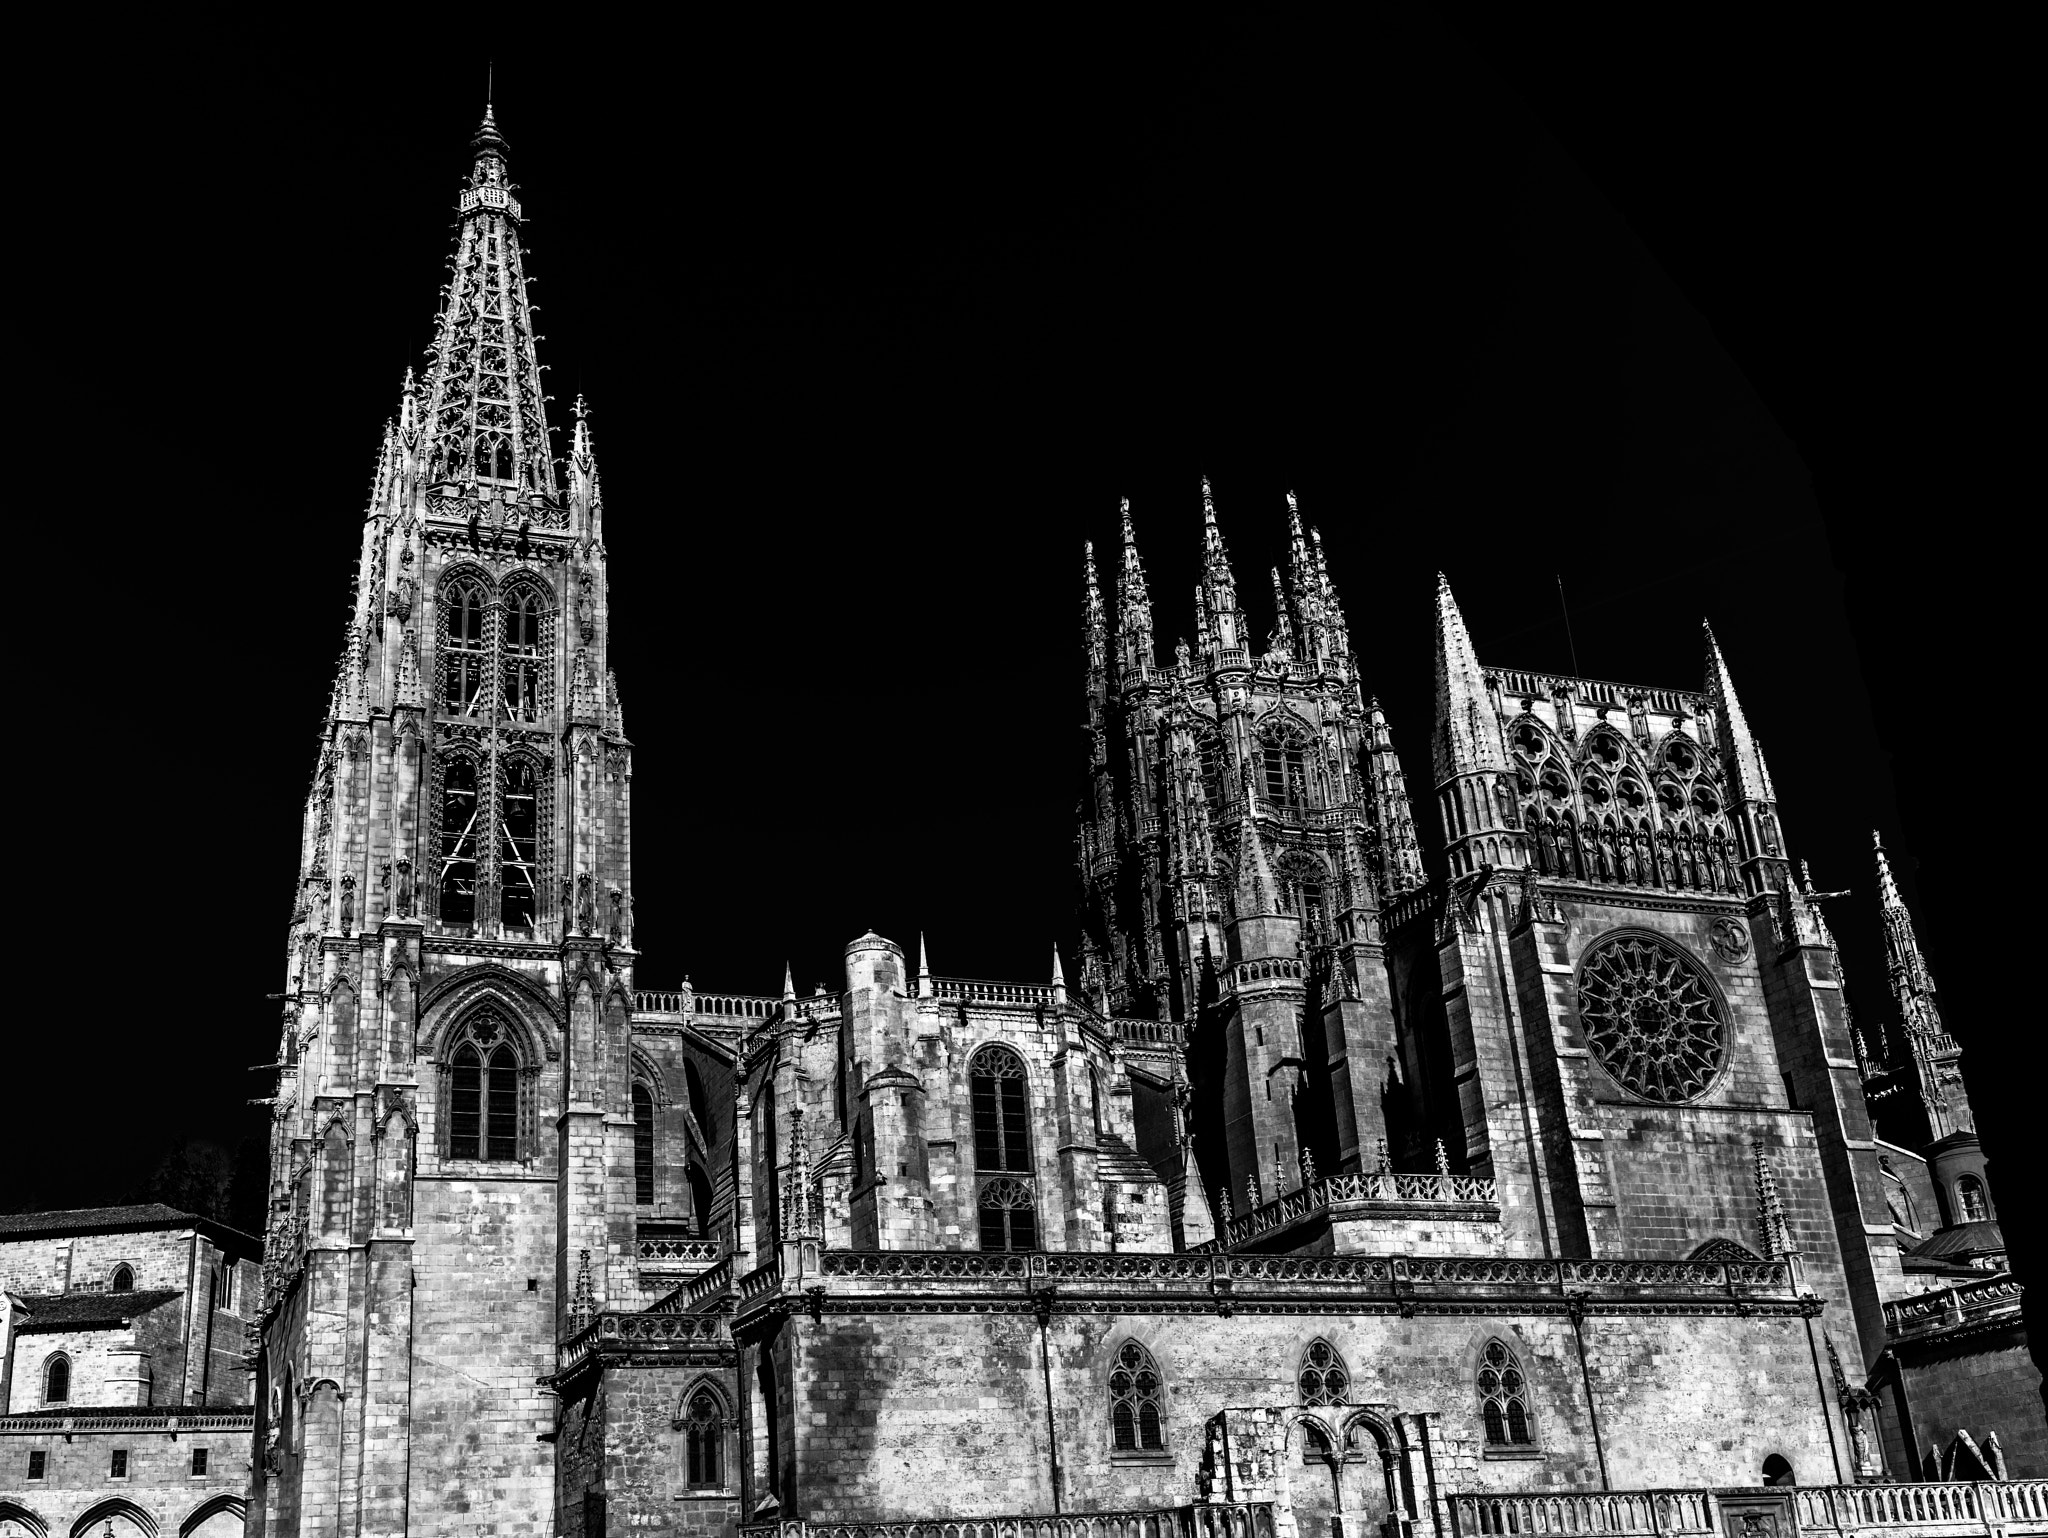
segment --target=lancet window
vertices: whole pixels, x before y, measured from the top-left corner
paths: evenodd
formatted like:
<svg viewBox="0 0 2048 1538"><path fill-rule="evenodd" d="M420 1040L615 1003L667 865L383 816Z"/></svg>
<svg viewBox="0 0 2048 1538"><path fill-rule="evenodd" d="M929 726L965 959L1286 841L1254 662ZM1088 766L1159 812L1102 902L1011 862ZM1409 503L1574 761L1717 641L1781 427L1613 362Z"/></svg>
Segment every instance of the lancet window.
<svg viewBox="0 0 2048 1538"><path fill-rule="evenodd" d="M503 657L503 712L509 719L534 722L549 708L548 688L551 678L546 642L546 603L541 593L531 586L517 585L506 592L502 617Z"/></svg>
<svg viewBox="0 0 2048 1538"><path fill-rule="evenodd" d="M1299 813L1309 806L1309 791L1307 782L1308 732L1299 722L1274 717L1260 728L1262 770L1266 800L1274 808L1285 813Z"/></svg>
<svg viewBox="0 0 2048 1538"><path fill-rule="evenodd" d="M1534 1440L1529 1409L1527 1384L1516 1355L1501 1339L1488 1341L1483 1353L1477 1384L1486 1443L1490 1446L1530 1445Z"/></svg>
<svg viewBox="0 0 2048 1538"><path fill-rule="evenodd" d="M1151 1354L1135 1341L1127 1341L1119 1350L1109 1380L1113 1448L1119 1452L1163 1450L1163 1394L1159 1375Z"/></svg>
<svg viewBox="0 0 2048 1538"><path fill-rule="evenodd" d="M634 1131L633 1136L635 1199L636 1205L649 1206L655 1202L654 1139L654 1106L652 1094L644 1083L635 1082L631 1092Z"/></svg>
<svg viewBox="0 0 2048 1538"><path fill-rule="evenodd" d="M514 756L500 762L503 775L500 862L501 921L508 928L531 929L535 921L539 866L539 811L540 779L535 761L524 756Z"/></svg>
<svg viewBox="0 0 2048 1538"><path fill-rule="evenodd" d="M44 1402L54 1405L69 1403L71 1371L69 1357L59 1354L52 1357L46 1364L44 1382Z"/></svg>
<svg viewBox="0 0 2048 1538"><path fill-rule="evenodd" d="M464 927L475 922L478 873L478 760L465 753L450 753L441 758L439 914L442 923Z"/></svg>
<svg viewBox="0 0 2048 1538"><path fill-rule="evenodd" d="M1197 730L1196 741L1203 792L1210 814L1215 815L1222 813L1226 791L1226 757L1220 733L1212 728L1205 727Z"/></svg>
<svg viewBox="0 0 2048 1538"><path fill-rule="evenodd" d="M1028 1086L1022 1059L1008 1047L993 1045L982 1048L969 1063L978 1194L977 1205L982 1250L1027 1250L1036 1248L1035 1196L1030 1174Z"/></svg>
<svg viewBox="0 0 2048 1538"><path fill-rule="evenodd" d="M521 1158L530 1108L520 1061L501 1018L487 1009L466 1026L449 1060L446 1109L447 1157L509 1163Z"/></svg>
<svg viewBox="0 0 2048 1538"><path fill-rule="evenodd" d="M443 592L442 609L446 629L442 663L444 708L451 713L470 715L478 713L487 672L486 601L481 584L464 577L449 583Z"/></svg>
<svg viewBox="0 0 2048 1538"><path fill-rule="evenodd" d="M723 1405L706 1385L697 1389L688 1400L683 1418L687 1485L695 1489L716 1488L723 1486L723 1458L724 1420Z"/></svg>
<svg viewBox="0 0 2048 1538"><path fill-rule="evenodd" d="M109 1282L110 1291L118 1293L132 1291L134 1286L134 1274L131 1267L124 1263L115 1267Z"/></svg>

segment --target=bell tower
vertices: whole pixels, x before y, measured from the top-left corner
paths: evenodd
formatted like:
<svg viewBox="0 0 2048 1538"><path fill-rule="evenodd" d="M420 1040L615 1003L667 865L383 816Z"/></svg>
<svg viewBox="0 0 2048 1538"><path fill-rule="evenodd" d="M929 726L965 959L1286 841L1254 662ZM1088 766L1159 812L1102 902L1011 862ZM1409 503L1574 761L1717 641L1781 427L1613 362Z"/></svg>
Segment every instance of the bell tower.
<svg viewBox="0 0 2048 1538"><path fill-rule="evenodd" d="M565 461L554 455L520 244L523 214L505 140L487 106L458 197L455 253L423 378L406 375L396 417L387 425L359 540L350 614L302 826L274 1116L262 1371L270 1428L320 1426L320 1435L274 1435L257 1479L271 1534L430 1530L446 1524L462 1487L487 1481L544 1530L552 1524L554 1410L536 1380L553 1370L557 1337L572 1330L571 1293L601 1306L608 1296L607 1257L631 1249L632 1118L628 1037L633 981L630 749L609 664L603 497L581 400ZM462 1351L463 1373L436 1368L439 1351Z"/></svg>

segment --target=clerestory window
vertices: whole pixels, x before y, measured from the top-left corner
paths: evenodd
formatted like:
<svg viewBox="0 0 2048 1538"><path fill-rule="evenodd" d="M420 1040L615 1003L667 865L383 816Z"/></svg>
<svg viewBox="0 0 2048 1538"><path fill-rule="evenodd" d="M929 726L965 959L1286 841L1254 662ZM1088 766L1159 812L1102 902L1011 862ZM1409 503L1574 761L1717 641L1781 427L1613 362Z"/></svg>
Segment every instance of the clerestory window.
<svg viewBox="0 0 2048 1538"><path fill-rule="evenodd" d="M45 1404L56 1405L68 1403L70 1394L71 1370L68 1357L60 1354L51 1358L45 1369L44 1394Z"/></svg>
<svg viewBox="0 0 2048 1538"><path fill-rule="evenodd" d="M1135 1341L1127 1341L1119 1350L1109 1381L1113 1447L1118 1452L1163 1450L1163 1428L1162 1387L1156 1366L1149 1352Z"/></svg>
<svg viewBox="0 0 2048 1538"><path fill-rule="evenodd" d="M1318 1406L1347 1404L1350 1384L1348 1371L1341 1357L1326 1340L1318 1338L1311 1341L1303 1354L1298 1375L1298 1384L1302 1404Z"/></svg>
<svg viewBox="0 0 2048 1538"><path fill-rule="evenodd" d="M1477 1382L1487 1446L1531 1445L1533 1441L1526 1383L1516 1355L1502 1340L1494 1339L1485 1346Z"/></svg>
<svg viewBox="0 0 2048 1538"><path fill-rule="evenodd" d="M1030 1179L1029 1114L1026 1076L1022 1059L1008 1047L991 1045L978 1052L969 1064L978 1194L977 1203L981 1248L990 1252L1036 1249L1035 1195Z"/></svg>
<svg viewBox="0 0 2048 1538"><path fill-rule="evenodd" d="M655 1200L654 1149L654 1106L653 1097L646 1084L635 1082L632 1087L634 1169L636 1205L651 1206Z"/></svg>

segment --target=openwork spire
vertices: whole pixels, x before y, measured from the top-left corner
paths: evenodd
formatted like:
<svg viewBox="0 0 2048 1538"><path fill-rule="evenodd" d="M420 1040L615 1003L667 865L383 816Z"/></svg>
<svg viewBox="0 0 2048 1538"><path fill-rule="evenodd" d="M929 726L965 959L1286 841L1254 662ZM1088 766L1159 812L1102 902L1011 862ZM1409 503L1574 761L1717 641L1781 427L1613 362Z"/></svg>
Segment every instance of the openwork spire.
<svg viewBox="0 0 2048 1538"><path fill-rule="evenodd" d="M1726 662L1710 625L1702 624L1707 645L1706 690L1710 706L1715 711L1722 734L1722 748L1736 792L1741 799L1775 801L1775 795L1763 756L1739 703Z"/></svg>
<svg viewBox="0 0 2048 1538"><path fill-rule="evenodd" d="M1238 606L1233 578L1217 518L1210 481L1205 476L1201 482L1204 524L1203 585L1217 644L1229 647L1244 644L1237 627Z"/></svg>
<svg viewBox="0 0 2048 1538"><path fill-rule="evenodd" d="M459 199L460 227L453 270L438 328L425 392L425 464L427 481L468 483L516 497L553 496L556 488L519 237L521 209L509 178L506 144L489 106L472 143L472 167Z"/></svg>
<svg viewBox="0 0 2048 1538"><path fill-rule="evenodd" d="M1435 770L1440 784L1462 774L1485 770L1505 770L1508 766L1497 720L1485 688L1483 675L1468 631L1445 575L1439 572L1437 596L1437 708Z"/></svg>
<svg viewBox="0 0 2048 1538"><path fill-rule="evenodd" d="M1099 584L1092 540L1084 542L1084 643L1091 670L1101 668L1106 664L1108 639L1106 612Z"/></svg>
<svg viewBox="0 0 2048 1538"><path fill-rule="evenodd" d="M1943 1029L1932 982L1910 913L1905 905L1879 835L1873 835L1886 944L1888 980L1903 1024L1908 1032L1939 1034Z"/></svg>
<svg viewBox="0 0 2048 1538"><path fill-rule="evenodd" d="M1121 500L1122 565L1117 594L1117 628L1120 656L1124 666L1150 665L1154 662L1152 613L1147 582L1137 548L1128 497Z"/></svg>

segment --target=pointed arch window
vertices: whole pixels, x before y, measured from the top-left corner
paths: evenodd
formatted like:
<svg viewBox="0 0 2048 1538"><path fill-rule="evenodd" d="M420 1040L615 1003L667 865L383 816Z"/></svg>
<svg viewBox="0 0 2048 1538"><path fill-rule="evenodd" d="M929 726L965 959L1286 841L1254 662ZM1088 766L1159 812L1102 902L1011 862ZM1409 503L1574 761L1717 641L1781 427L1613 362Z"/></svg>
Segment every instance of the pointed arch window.
<svg viewBox="0 0 2048 1538"><path fill-rule="evenodd" d="M682 1421L685 1444L686 1482L690 1487L699 1489L723 1487L723 1468L724 1416L722 1404L707 1386L698 1388L689 1398Z"/></svg>
<svg viewBox="0 0 2048 1538"><path fill-rule="evenodd" d="M439 915L444 924L473 925L476 917L477 866L478 762L466 754L451 754L443 758L441 775Z"/></svg>
<svg viewBox="0 0 2048 1538"><path fill-rule="evenodd" d="M476 714L481 699L487 667L487 653L484 593L481 584L466 578L451 582L444 591L443 607L446 629L446 638L443 662L443 705L450 713Z"/></svg>
<svg viewBox="0 0 2048 1538"><path fill-rule="evenodd" d="M44 1377L44 1400L46 1404L57 1405L68 1403L70 1398L71 1366L68 1357L60 1353L52 1357L46 1365Z"/></svg>
<svg viewBox="0 0 2048 1538"><path fill-rule="evenodd" d="M1227 778L1224 767L1225 757L1221 735L1212 729L1198 731L1196 738L1200 772L1205 799L1212 814L1220 814L1223 809Z"/></svg>
<svg viewBox="0 0 2048 1538"><path fill-rule="evenodd" d="M115 1267L111 1275L109 1283L110 1291L120 1293L132 1291L134 1286L134 1272L128 1264L124 1263Z"/></svg>
<svg viewBox="0 0 2048 1538"><path fill-rule="evenodd" d="M1350 1387L1348 1370L1337 1350L1320 1337L1311 1341L1303 1354L1298 1375L1298 1384L1302 1404L1322 1406L1347 1404Z"/></svg>
<svg viewBox="0 0 2048 1538"><path fill-rule="evenodd" d="M1135 1341L1127 1341L1119 1350L1109 1380L1111 1422L1114 1448L1118 1453L1162 1450L1164 1446L1163 1402L1162 1385L1151 1353Z"/></svg>
<svg viewBox="0 0 2048 1538"><path fill-rule="evenodd" d="M1298 724L1290 722L1270 722L1261 732L1261 754L1265 794L1268 802L1275 808L1291 811L1305 810L1308 800L1306 778L1307 734Z"/></svg>
<svg viewBox="0 0 2048 1538"><path fill-rule="evenodd" d="M989 1251L1014 1251L1036 1249L1035 1193L1029 1179L1032 1167L1029 1143L1028 1089L1023 1060L1010 1048L990 1044L975 1054L969 1070L977 1179L977 1207L981 1249Z"/></svg>
<svg viewBox="0 0 2048 1538"><path fill-rule="evenodd" d="M502 924L510 928L531 929L535 922L539 851L539 774L533 759L517 755L502 761L504 776L500 858L500 900Z"/></svg>
<svg viewBox="0 0 2048 1538"><path fill-rule="evenodd" d="M545 663L543 631L544 601L538 590L524 585L512 588L505 596L502 620L504 671L503 710L508 718L525 721L536 721L545 708L543 671Z"/></svg>
<svg viewBox="0 0 2048 1538"><path fill-rule="evenodd" d="M647 1085L636 1081L632 1087L632 1095L635 1201L637 1205L650 1206L655 1202L654 1145L654 1106L653 1097Z"/></svg>
<svg viewBox="0 0 2048 1538"><path fill-rule="evenodd" d="M449 1156L455 1158L508 1163L519 1159L520 1101L520 1077L517 1059L508 1043L488 1044L468 1039L457 1049L451 1063Z"/></svg>
<svg viewBox="0 0 2048 1538"><path fill-rule="evenodd" d="M1515 1353L1499 1338L1489 1341L1484 1349L1477 1384L1487 1446L1527 1446L1534 1442L1526 1382Z"/></svg>

